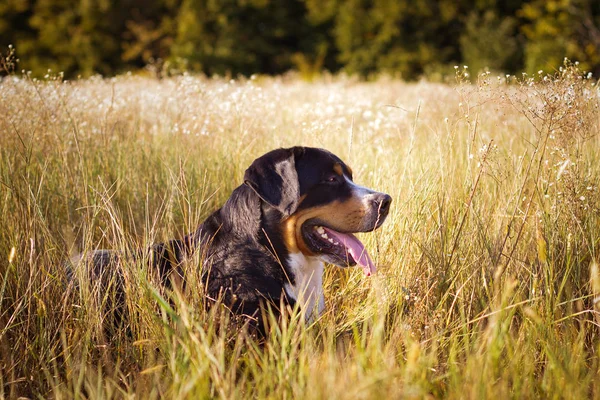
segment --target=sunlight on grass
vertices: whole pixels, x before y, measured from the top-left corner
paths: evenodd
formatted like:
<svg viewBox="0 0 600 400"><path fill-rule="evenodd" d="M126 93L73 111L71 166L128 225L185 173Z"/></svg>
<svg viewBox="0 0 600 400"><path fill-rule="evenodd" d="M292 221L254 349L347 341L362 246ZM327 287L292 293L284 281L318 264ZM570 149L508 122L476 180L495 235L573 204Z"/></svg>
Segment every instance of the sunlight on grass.
<svg viewBox="0 0 600 400"><path fill-rule="evenodd" d="M11 75L0 81L0 258L0 397L109 398L375 398L424 397L475 398L596 397L600 394L598 249L600 229L598 92L594 83L568 62L556 75L517 78L481 75L476 85L467 82L459 67L455 86L387 80L365 83L346 78L321 78L310 84L291 77L227 81L185 75L161 80L131 76L66 82L57 77L41 81ZM119 271L125 283L127 320L116 323L105 305L113 303L115 291L86 282L87 271L75 270L76 281L68 280L65 263L73 254L106 248L126 251L189 233L241 183L244 170L253 159L274 148L294 145L325 147L340 156L353 168L356 182L391 194L394 200L388 220L378 232L360 235L378 267L378 275L367 279L359 270L328 268L325 275L326 313L309 327L295 313L282 326L273 321L270 338L264 346L245 336L218 306L205 310L198 271L187 271L190 283L185 294L162 288L143 262L122 264Z"/></svg>

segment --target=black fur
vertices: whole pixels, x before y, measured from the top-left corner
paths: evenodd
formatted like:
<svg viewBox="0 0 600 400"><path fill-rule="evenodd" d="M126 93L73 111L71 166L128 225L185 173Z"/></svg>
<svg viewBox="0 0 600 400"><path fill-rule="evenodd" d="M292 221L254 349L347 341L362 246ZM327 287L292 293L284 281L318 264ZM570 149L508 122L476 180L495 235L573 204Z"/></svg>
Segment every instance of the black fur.
<svg viewBox="0 0 600 400"><path fill-rule="evenodd" d="M277 225L270 222L281 219L281 212L261 200L253 189L246 185L241 185L233 191L231 196L221 209L217 210L202 223L194 235L194 241L198 243L198 248L204 249L203 279L207 295L213 299L221 298L226 305L230 306L235 313L259 317L261 304L267 300L278 306L283 292L283 284L287 282L285 272L280 262L288 256Z"/></svg>

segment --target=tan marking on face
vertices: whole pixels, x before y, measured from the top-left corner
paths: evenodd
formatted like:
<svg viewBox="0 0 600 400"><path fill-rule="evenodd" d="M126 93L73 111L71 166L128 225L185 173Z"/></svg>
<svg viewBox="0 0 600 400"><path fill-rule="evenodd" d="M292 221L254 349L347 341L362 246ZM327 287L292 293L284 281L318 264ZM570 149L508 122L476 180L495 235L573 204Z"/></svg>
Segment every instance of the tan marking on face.
<svg viewBox="0 0 600 400"><path fill-rule="evenodd" d="M283 230L284 242L289 252L292 253L302 252L304 254L309 255L313 255L307 247L301 237L297 232L297 217L293 215L283 221Z"/></svg>
<svg viewBox="0 0 600 400"><path fill-rule="evenodd" d="M296 219L296 215L292 214L291 216L284 220L282 224L282 228L284 243L289 251L293 253L300 251L296 238L295 229ZM300 206L306 197L306 195L302 195L298 202L298 206ZM301 251L304 253L306 251Z"/></svg>
<svg viewBox="0 0 600 400"><path fill-rule="evenodd" d="M334 172L338 175L341 176L343 176L343 169L340 163L336 163L333 168Z"/></svg>
<svg viewBox="0 0 600 400"><path fill-rule="evenodd" d="M357 232L363 229L363 221L367 211L365 210L363 202L355 198L351 198L345 201L336 201L332 203L299 211L283 221L283 229L284 241L290 253L299 251L306 255L311 256L315 254L308 247L303 238L302 231L302 227L305 222L311 219L318 219L320 223L334 230L342 232Z"/></svg>

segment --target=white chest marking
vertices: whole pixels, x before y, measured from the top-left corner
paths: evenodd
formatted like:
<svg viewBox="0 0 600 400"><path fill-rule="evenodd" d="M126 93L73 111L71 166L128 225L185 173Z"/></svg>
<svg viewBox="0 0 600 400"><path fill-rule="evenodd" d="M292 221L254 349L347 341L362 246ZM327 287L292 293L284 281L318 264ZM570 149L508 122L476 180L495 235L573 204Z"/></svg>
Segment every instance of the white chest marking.
<svg viewBox="0 0 600 400"><path fill-rule="evenodd" d="M284 288L288 297L295 300L299 305L302 312L307 322L314 321L322 312L324 308L324 299L322 282L324 266L322 261L317 258L307 257L303 254L299 252L290 254L288 258L288 265L293 276L288 277L295 283L288 282L284 284Z"/></svg>

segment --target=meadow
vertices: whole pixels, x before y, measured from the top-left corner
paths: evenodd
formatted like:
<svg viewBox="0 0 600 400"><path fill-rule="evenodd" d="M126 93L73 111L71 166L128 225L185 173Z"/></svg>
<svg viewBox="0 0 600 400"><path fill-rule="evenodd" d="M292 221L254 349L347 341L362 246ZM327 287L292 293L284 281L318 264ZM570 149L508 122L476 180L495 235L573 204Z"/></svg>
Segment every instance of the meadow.
<svg viewBox="0 0 600 400"><path fill-rule="evenodd" d="M469 69L457 68L455 83L404 82L383 77L369 83L342 76L324 76L309 84L293 75L232 80L185 75L160 79L132 75L64 81L59 75L36 80L26 74L4 77L0 86L0 398L299 398L313 399L428 398L600 398L600 193L599 98L595 80L568 62L555 74L511 77L482 74L474 83L467 79ZM264 346L230 329L223 329L228 317L204 310L201 284L185 293L171 292L154 282L144 265L123 264L130 322L111 331L104 328L109 317L102 305L110 295L91 285L72 285L63 262L76 253L100 248L133 249L189 233L228 197L253 159L272 149L296 145L328 148L352 167L356 183L389 193L394 198L389 218L377 232L359 235L378 267L378 274L366 278L360 269L325 268L326 312L309 326L294 315L282 325L274 325Z"/></svg>

